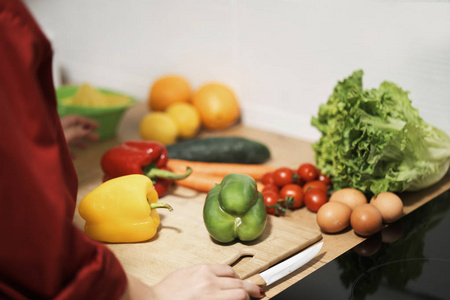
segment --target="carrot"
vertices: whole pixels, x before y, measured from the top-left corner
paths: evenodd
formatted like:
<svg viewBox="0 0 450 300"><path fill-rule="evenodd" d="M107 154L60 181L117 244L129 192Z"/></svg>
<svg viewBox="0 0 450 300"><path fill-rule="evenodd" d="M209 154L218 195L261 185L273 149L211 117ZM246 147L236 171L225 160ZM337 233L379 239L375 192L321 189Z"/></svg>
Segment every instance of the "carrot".
<svg viewBox="0 0 450 300"><path fill-rule="evenodd" d="M197 173L193 172L186 178L181 180L177 180L176 183L178 185L199 191L199 192L203 192L207 193L211 189L217 184L220 184L223 178L222 176L204 174L200 173Z"/></svg>
<svg viewBox="0 0 450 300"><path fill-rule="evenodd" d="M265 173L274 171L276 167L260 164L249 164L227 163L216 163L208 162L190 161L178 159L169 159L167 165L176 172L180 172L185 171L188 166L192 168L193 172L190 177L195 173L199 173L206 174L223 177L228 174L232 173L245 174L250 176L256 180L260 180Z"/></svg>
<svg viewBox="0 0 450 300"><path fill-rule="evenodd" d="M217 184L220 184L224 176L217 175L213 175L202 173L197 173L193 172L186 178L181 180L177 180L176 183L178 185L196 190L200 192L204 192L207 193L211 189ZM264 186L261 182L257 182L257 189L261 192Z"/></svg>

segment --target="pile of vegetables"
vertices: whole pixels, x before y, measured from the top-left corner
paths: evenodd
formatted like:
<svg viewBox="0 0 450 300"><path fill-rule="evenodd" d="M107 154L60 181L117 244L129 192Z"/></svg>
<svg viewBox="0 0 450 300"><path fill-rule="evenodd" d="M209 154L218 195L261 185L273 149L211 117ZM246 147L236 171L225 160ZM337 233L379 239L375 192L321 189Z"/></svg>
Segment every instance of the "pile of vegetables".
<svg viewBox="0 0 450 300"><path fill-rule="evenodd" d="M362 83L363 71L359 70L337 84L327 103L320 106L318 116L313 118L311 122L322 134L320 140L312 146L315 151L317 167L333 179L333 185L335 189L350 187L358 189L366 193L378 194L387 191L395 192L419 190L428 187L440 180L448 171L450 160L450 137L443 131L425 122L419 115L417 109L413 108L407 92L403 90L394 83L385 81L376 89L364 90Z"/></svg>
<svg viewBox="0 0 450 300"><path fill-rule="evenodd" d="M131 242L149 240L155 235L160 220L154 209L162 207L172 209L167 204L157 203L157 199L165 195L174 181L179 185L208 194L204 205L203 216L205 225L212 238L224 244L235 240L250 241L257 239L265 230L267 214L279 216L290 210L295 210L305 206L317 215L317 222L322 231L328 233L338 233L350 227L360 236L369 236L378 232L384 224L392 223L403 215L403 202L395 192L420 190L437 182L448 172L450 161L450 137L444 132L425 122L412 105L407 92L391 82L383 82L378 89L364 90L362 83L363 71L359 70L337 84L327 103L320 106L318 116L313 118L311 122L323 135L314 145L316 164L304 163L294 169L290 167L276 167L263 164L272 157L269 149L264 143L240 137L189 138L166 147L163 143L152 140L128 141L109 150L103 156L101 162L105 182L97 189L83 199L80 205L80 214L86 221L86 231L92 239L109 242ZM106 220L97 207L108 208L108 226L103 226L100 221ZM142 230L136 232L127 230L137 223L141 224ZM116 223L124 214L128 218L126 223ZM115 235L119 231L126 235ZM133 201L133 205L128 205L128 201Z"/></svg>

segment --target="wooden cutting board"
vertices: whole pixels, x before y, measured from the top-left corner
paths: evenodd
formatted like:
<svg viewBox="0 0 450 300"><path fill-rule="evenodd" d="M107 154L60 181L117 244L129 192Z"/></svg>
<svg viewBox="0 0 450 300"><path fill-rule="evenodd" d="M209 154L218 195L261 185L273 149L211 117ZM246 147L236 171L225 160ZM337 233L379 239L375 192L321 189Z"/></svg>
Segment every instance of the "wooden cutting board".
<svg viewBox="0 0 450 300"><path fill-rule="evenodd" d="M282 217L269 216L266 228L262 236L251 243L234 242L226 245L217 243L211 239L204 225L202 214L206 193L200 193L184 187L175 187L172 192L159 200L169 203L173 208L172 212L162 209L158 210L161 217L161 224L155 237L148 242L129 244L106 244L115 254L128 272L149 284L154 284L175 270L201 263L222 263L231 265L243 279L259 272L294 254L321 239L320 230L306 226L303 222L290 213ZM142 105L137 105L126 114L119 130L118 136L114 139L91 145L88 151L78 151L74 162L79 178L78 203L88 193L101 184L102 173L99 162L104 152L116 145L131 139L138 139L138 124L146 110ZM302 162L313 162L313 153L308 142L300 141L254 129L248 128L239 125L222 132L204 132L203 135L242 136L266 143L271 148L272 159L266 163L275 166L295 166ZM84 230L84 221L76 211L74 221L76 226Z"/></svg>
<svg viewBox="0 0 450 300"><path fill-rule="evenodd" d="M178 269L196 264L207 263L220 263L233 265L237 273L243 278L250 276L263 270L319 240L322 236L319 232L305 227L299 222L286 217L269 216L266 228L262 236L253 242L247 243L236 242L228 244L220 244L211 239L204 225L202 215L203 205L206 194L200 194L188 189L180 187L174 190L172 195L163 197L160 201L168 203L175 209L171 212L165 210L160 212L161 224L157 235L151 241L134 244L108 244L110 248L127 268L129 272L149 284L153 284L159 281L170 273ZM246 257L245 262L237 261L242 257Z"/></svg>

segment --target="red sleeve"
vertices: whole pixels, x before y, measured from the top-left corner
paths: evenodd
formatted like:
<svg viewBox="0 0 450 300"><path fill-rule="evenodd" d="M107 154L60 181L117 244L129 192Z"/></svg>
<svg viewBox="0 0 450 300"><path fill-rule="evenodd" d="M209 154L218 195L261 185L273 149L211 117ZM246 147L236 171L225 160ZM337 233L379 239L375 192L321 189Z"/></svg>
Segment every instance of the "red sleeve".
<svg viewBox="0 0 450 300"><path fill-rule="evenodd" d="M73 225L77 188L77 178L67 146L56 109L56 102L51 73L52 51L49 42L20 0L0 0L0 188L0 299L118 299L122 294L126 285L125 274L119 262L107 247L90 239Z"/></svg>

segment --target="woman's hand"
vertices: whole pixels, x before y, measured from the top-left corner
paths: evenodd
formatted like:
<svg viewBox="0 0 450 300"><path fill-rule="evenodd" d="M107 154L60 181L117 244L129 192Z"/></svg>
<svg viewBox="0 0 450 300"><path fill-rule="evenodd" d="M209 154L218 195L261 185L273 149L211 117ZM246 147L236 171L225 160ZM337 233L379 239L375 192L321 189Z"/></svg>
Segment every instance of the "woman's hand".
<svg viewBox="0 0 450 300"><path fill-rule="evenodd" d="M90 119L77 115L69 115L61 118L61 122L66 140L69 146L83 149L89 146L90 143L98 140L99 136L94 132L99 126L96 122Z"/></svg>
<svg viewBox="0 0 450 300"><path fill-rule="evenodd" d="M193 300L247 300L251 297L256 298L262 298L265 294L264 290L252 283L240 279L233 269L229 265L215 264L209 265L198 265L173 272L157 284L151 287L145 286L141 283L136 283L136 279L129 280L128 292L125 299L143 299L166 300L178 299Z"/></svg>

